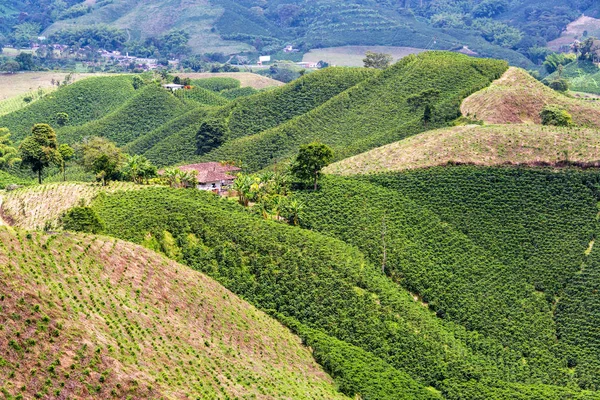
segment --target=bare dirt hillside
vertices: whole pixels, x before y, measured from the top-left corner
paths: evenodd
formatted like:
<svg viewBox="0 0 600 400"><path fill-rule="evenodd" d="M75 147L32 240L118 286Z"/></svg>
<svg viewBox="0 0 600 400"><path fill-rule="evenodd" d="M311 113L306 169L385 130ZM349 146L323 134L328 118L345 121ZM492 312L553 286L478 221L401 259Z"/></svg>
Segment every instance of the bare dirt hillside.
<svg viewBox="0 0 600 400"><path fill-rule="evenodd" d="M600 105L593 101L569 98L551 89L532 77L524 70L512 67L503 76L488 87L470 96L463 101L461 108L463 115L492 124L512 124L529 123L534 124L541 123L540 113L545 105L560 105L570 112L576 125L592 127L600 127Z"/></svg>
<svg viewBox="0 0 600 400"><path fill-rule="evenodd" d="M128 398L133 399L246 398L333 399L342 397L336 393L331 380L320 368L298 338L277 322L240 299L209 278L141 247L114 239L70 234L47 235L0 228L0 381L5 398L86 399Z"/></svg>
<svg viewBox="0 0 600 400"><path fill-rule="evenodd" d="M369 151L333 164L326 168L326 172L334 174L349 175L397 171L443 165L450 163L471 164L488 166L499 165L559 165L573 163L588 165L598 165L600 158L600 136L595 129L550 127L538 125L504 125L488 126L470 125L430 131Z"/></svg>

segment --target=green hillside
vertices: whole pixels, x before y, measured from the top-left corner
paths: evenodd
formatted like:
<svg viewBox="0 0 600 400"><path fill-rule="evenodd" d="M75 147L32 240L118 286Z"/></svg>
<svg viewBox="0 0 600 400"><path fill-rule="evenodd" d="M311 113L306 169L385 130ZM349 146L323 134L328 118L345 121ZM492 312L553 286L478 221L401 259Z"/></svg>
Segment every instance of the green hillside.
<svg viewBox="0 0 600 400"><path fill-rule="evenodd" d="M191 109L194 105L185 103L166 90L156 85L149 85L138 90L137 94L112 112L101 118L80 126L66 127L60 130L58 134L62 141L73 143L80 141L83 137L96 136L103 136L115 142L119 145L124 145L153 130L172 119Z"/></svg>
<svg viewBox="0 0 600 400"><path fill-rule="evenodd" d="M577 92L582 92L596 94L600 94L600 70L596 65L589 61L576 61L565 66L563 71L560 76L567 79L570 85L570 90ZM558 73L555 73L546 78L549 81L558 77Z"/></svg>
<svg viewBox="0 0 600 400"><path fill-rule="evenodd" d="M316 233L263 220L247 214L238 206L201 192L164 189L148 189L136 193L124 192L100 197L91 204L106 224L107 233L154 248L207 273L255 305L281 314L280 318L319 349L316 356L342 386L344 378L352 381L353 394L376 389L372 385L396 374L413 393L406 398L430 398L435 392L420 392L408 376L424 385L438 387L448 398L460 399L460 388L467 386L480 396L490 392L498 398L523 392L532 394L533 398L560 398L573 390L532 383L578 382L563 369L563 355L555 353L552 319L547 312L546 300L519 276L503 275L511 269L457 229L446 240L438 241L452 231L425 208L397 195L385 199L408 207L394 207L414 218L409 220L411 236L419 232L419 238L398 248L418 268L428 268L423 291L431 298L416 301L405 290L382 275L377 249L367 235L375 230L381 235L379 225L356 234L355 240L365 239L363 253L341 242ZM447 305L432 283L444 277L435 265L431 260L448 252L446 260L465 258L467 269L453 280L475 272L497 274L503 281L492 288L501 290L489 303L459 300L483 295L488 286L471 288L452 283ZM349 213L341 213L339 192L332 191L328 187L318 195L328 197L325 207L310 194L307 198L307 208L320 215L323 222L318 228L327 231L325 213L360 229ZM360 182L347 182L356 189L356 199L392 193ZM371 361L363 363L348 363L337 355L343 348ZM361 200L361 220L365 223L378 219L364 213L366 205L377 214L377 207ZM420 304L427 299L438 316ZM501 310L508 312L496 321L493 313ZM480 311L468 317L461 314L467 309ZM390 236L396 236L396 227L390 223ZM592 219L586 220L584 207L581 220L593 225ZM439 318L442 303L448 312ZM468 325L468 331L450 320ZM471 376L478 376L478 384L469 380ZM596 398L590 392L580 398ZM513 302L513 308L500 308ZM423 223L414 225L419 217Z"/></svg>
<svg viewBox="0 0 600 400"><path fill-rule="evenodd" d="M184 101L192 102L196 103L200 105L217 106L224 105L228 103L227 99L212 91L201 87L193 87L195 88L184 90L180 90L175 92L175 96Z"/></svg>
<svg viewBox="0 0 600 400"><path fill-rule="evenodd" d="M595 254L593 243L597 230L598 175L596 171L583 172L576 170L557 171L514 168L440 167L393 174L376 174L352 179L328 178L321 192L301 195L305 205L302 222L305 227L332 235L358 247L374 263L382 264L385 243L385 269L391 279L419 296L441 318L450 320L494 338L521 352L530 367L537 365L550 375L559 374L544 383L560 381L566 365L574 369L573 379L583 388L598 390L598 356L592 350L597 338L586 327L596 322L592 306L597 300L597 293L583 290L596 280L582 280L582 272L594 278ZM585 304L579 313L574 311Z"/></svg>
<svg viewBox="0 0 600 400"><path fill-rule="evenodd" d="M194 159L197 155L196 134L203 121L208 119L221 121L227 127L223 139L228 140L251 135L276 126L308 112L344 91L375 74L375 71L360 68L328 68L307 75L284 86L249 96L242 97L219 109L200 109L190 112L129 144L126 149L138 154L143 154L159 166L171 165ZM207 79L205 85L216 90L224 88L226 82ZM224 93L227 89L219 92Z"/></svg>
<svg viewBox="0 0 600 400"><path fill-rule="evenodd" d="M141 247L108 238L69 234L49 235L9 230L3 227L0 231L0 307L1 345L0 379L3 398L151 398L178 399L190 396L211 399L243 396L330 399L342 399L331 380L318 366L307 349L284 327L205 276Z"/></svg>
<svg viewBox="0 0 600 400"><path fill-rule="evenodd" d="M132 99L137 93L132 84L132 77L123 75L108 77L95 77L79 81L55 91L45 96L29 106L9 114L0 117L0 126L9 128L12 134L12 139L18 142L31 133L31 127L37 123L46 123L56 126L56 113L68 113L70 126L78 126L101 118L123 106L123 104Z"/></svg>
<svg viewBox="0 0 600 400"><path fill-rule="evenodd" d="M183 159L186 159L189 152L194 152L194 147L195 136L199 126L212 109L205 107L197 107L169 121L157 128L141 136L124 146L124 150L132 154L143 154L148 155L148 152L153 151L157 156L150 159L156 163L160 163L161 166L174 164ZM187 133L185 145L188 150L184 156L180 156L174 153L175 145L177 141L175 137L181 134L182 131ZM160 145L164 142L169 146L168 151Z"/></svg>
<svg viewBox="0 0 600 400"><path fill-rule="evenodd" d="M307 113L278 126L254 135L226 142L220 147L202 158L204 160L241 160L248 170L258 170L276 162L290 158L300 145L317 139L333 147L336 159L341 159L400 139L434 127L442 126L460 115L460 103L468 95L490 84L492 80L499 78L508 66L502 61L476 59L464 55L442 52L430 52L414 56L408 56L382 73L362 82ZM428 122L423 121L424 111L429 101L432 116Z"/></svg>

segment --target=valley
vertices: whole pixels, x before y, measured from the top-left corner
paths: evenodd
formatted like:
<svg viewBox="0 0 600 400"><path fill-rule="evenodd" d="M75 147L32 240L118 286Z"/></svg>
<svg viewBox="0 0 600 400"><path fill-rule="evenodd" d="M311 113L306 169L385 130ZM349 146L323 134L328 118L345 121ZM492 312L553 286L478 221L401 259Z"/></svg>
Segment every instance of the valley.
<svg viewBox="0 0 600 400"><path fill-rule="evenodd" d="M399 61L382 68L331 66L305 73L285 84L251 72L211 73L174 72L81 76L24 103L18 86L10 98L23 102L0 113L0 398L150 398L514 400L600 399L599 271L598 252L600 185L600 109L596 101L553 89L532 73L501 60L443 51L397 54ZM329 39L346 34L348 26L339 25ZM316 34L323 26L316 23L306 34ZM81 17L81 22L104 9L99 8Z"/></svg>

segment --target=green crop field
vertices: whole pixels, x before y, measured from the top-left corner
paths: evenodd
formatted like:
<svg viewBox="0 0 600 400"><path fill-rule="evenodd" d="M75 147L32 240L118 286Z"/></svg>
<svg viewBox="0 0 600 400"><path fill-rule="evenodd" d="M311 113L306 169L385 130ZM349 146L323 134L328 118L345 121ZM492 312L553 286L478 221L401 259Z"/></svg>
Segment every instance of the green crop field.
<svg viewBox="0 0 600 400"><path fill-rule="evenodd" d="M400 139L434 127L441 126L460 115L460 103L468 95L490 84L492 80L499 78L508 66L502 61L476 59L458 54L442 52L431 52L415 56L409 56L383 72L363 81L303 115L278 126L253 135L225 142L222 146L202 157L203 160L239 160L250 170L257 170L292 157L299 145L314 140L319 140L333 147L336 159L341 159ZM430 96L434 115L428 125L423 120L425 102L418 99Z"/></svg>
<svg viewBox="0 0 600 400"><path fill-rule="evenodd" d="M71 143L79 142L83 137L96 136L104 136L120 145L124 145L153 130L172 119L192 109L196 102L186 104L168 91L158 86L150 85L139 89L137 94L112 112L103 117L79 126L68 126L59 130L58 134L61 140Z"/></svg>
<svg viewBox="0 0 600 400"><path fill-rule="evenodd" d="M135 96L136 92L132 85L130 76L113 76L111 77L96 77L83 80L62 88L47 95L29 106L9 114L0 117L0 126L9 128L12 134L12 139L18 142L31 133L31 127L36 123L48 123L55 126L56 113L67 113L69 117L69 124L73 126L81 125L100 118L119 108L126 102Z"/></svg>

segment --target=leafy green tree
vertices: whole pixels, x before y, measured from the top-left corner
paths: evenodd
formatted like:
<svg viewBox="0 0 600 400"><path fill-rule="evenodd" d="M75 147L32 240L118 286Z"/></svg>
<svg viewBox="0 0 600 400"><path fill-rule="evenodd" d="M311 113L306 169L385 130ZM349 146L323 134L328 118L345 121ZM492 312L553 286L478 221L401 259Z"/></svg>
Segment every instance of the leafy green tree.
<svg viewBox="0 0 600 400"><path fill-rule="evenodd" d="M19 63L15 61L7 61L0 66L0 70L10 73L14 73L20 70L21 67Z"/></svg>
<svg viewBox="0 0 600 400"><path fill-rule="evenodd" d="M19 63L20 67L21 70L26 71L30 71L35 69L35 64L33 56L31 53L20 53L16 58L15 56L15 61Z"/></svg>
<svg viewBox="0 0 600 400"><path fill-rule="evenodd" d="M162 175L165 179L166 180L170 187L175 188L179 187L180 183L180 170L176 168L166 168L163 173Z"/></svg>
<svg viewBox="0 0 600 400"><path fill-rule="evenodd" d="M75 152L73 148L66 144L61 144L58 149L58 150L61 155L61 169L63 176L63 181L66 181L66 171L65 164L73 158L75 154Z"/></svg>
<svg viewBox="0 0 600 400"><path fill-rule="evenodd" d="M312 181L314 186L314 190L317 190L318 180L321 175L321 170L330 163L333 157L333 150L328 146L318 142L314 142L300 147L299 152L294 161L291 168L292 173L301 180Z"/></svg>
<svg viewBox="0 0 600 400"><path fill-rule="evenodd" d="M562 78L558 78L558 79L553 80L547 85L551 88L559 92L565 92L569 90L569 83L566 79Z"/></svg>
<svg viewBox="0 0 600 400"><path fill-rule="evenodd" d="M127 155L125 163L123 167L123 173L127 178L136 183L141 183L145 180L155 177L157 172L157 168L143 155L132 155L134 156Z"/></svg>
<svg viewBox="0 0 600 400"><path fill-rule="evenodd" d="M18 149L12 146L12 142L10 139L10 131L6 128L0 128L0 169L4 169L13 165L21 161L19 157Z"/></svg>
<svg viewBox="0 0 600 400"><path fill-rule="evenodd" d="M377 53L369 51L365 53L365 58L363 59L364 67L369 68L384 69L388 67L392 63L393 59L390 54L381 53Z"/></svg>
<svg viewBox="0 0 600 400"><path fill-rule="evenodd" d="M542 125L562 126L567 127L573 125L572 118L570 114L565 110L555 105L549 105L544 107L540 114L542 121Z"/></svg>
<svg viewBox="0 0 600 400"><path fill-rule="evenodd" d="M63 112L60 112L56 114L55 120L57 125L63 127L61 126L65 126L69 121L69 116L67 113Z"/></svg>
<svg viewBox="0 0 600 400"><path fill-rule="evenodd" d="M551 74L558 70L560 66L564 66L574 61L574 55L568 55L556 53L552 53L547 56L544 61L543 65L548 73Z"/></svg>
<svg viewBox="0 0 600 400"><path fill-rule="evenodd" d="M249 203L249 198L252 185L254 183L254 179L250 176L245 174L239 174L234 181L233 186L233 190L237 192L238 198L238 202L242 205L247 207Z"/></svg>
<svg viewBox="0 0 600 400"><path fill-rule="evenodd" d="M104 187L108 181L116 178L124 159L122 152L115 143L105 138L97 137L93 137L83 142L79 149L81 153L81 162L85 170L96 174L96 178L101 181Z"/></svg>
<svg viewBox="0 0 600 400"><path fill-rule="evenodd" d="M213 118L202 122L196 135L197 153L200 155L205 154L218 147L223 143L225 138L229 132L229 128L225 121L221 119Z"/></svg>
<svg viewBox="0 0 600 400"><path fill-rule="evenodd" d="M32 41L36 39L38 35L41 30L41 25L37 23L31 22L25 22L18 25L14 26L14 37L16 46L21 47L28 47Z"/></svg>
<svg viewBox="0 0 600 400"><path fill-rule="evenodd" d="M142 78L136 75L136 76L133 77L132 84L135 90L137 90L143 86L144 84L144 82Z"/></svg>
<svg viewBox="0 0 600 400"><path fill-rule="evenodd" d="M101 220L96 212L91 207L73 207L66 214L62 216L61 220L64 229L73 231L84 232L95 234L101 232L104 228L104 224Z"/></svg>
<svg viewBox="0 0 600 400"><path fill-rule="evenodd" d="M48 124L36 124L32 129L32 134L23 140L19 148L20 153L23 164L29 166L38 176L38 182L42 184L42 176L43 170L51 165L60 165L62 161L62 157L58 149L58 143L55 131Z"/></svg>

